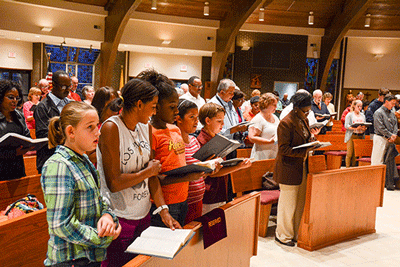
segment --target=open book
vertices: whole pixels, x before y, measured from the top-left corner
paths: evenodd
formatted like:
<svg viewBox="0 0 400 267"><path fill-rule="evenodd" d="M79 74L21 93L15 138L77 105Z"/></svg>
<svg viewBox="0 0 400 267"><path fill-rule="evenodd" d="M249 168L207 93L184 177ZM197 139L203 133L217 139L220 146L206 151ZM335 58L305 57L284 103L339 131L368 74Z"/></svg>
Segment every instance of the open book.
<svg viewBox="0 0 400 267"><path fill-rule="evenodd" d="M196 164L190 164L192 165L188 165L171 170L167 171L161 174L168 176L166 177L170 176L179 177L184 176L190 173L203 172L207 173L211 173L214 169L204 166Z"/></svg>
<svg viewBox="0 0 400 267"><path fill-rule="evenodd" d="M233 151L237 149L241 145L238 141L229 139L224 136L217 134L210 140L210 141L203 146L194 154L193 153L193 158L195 158L201 161L205 161L213 155L215 155L215 157L219 157L223 158L224 157Z"/></svg>
<svg viewBox="0 0 400 267"><path fill-rule="evenodd" d="M366 122L360 122L358 123L354 123L350 125L350 127L357 128L359 126L365 126L367 127L372 125L372 123Z"/></svg>
<svg viewBox="0 0 400 267"><path fill-rule="evenodd" d="M313 124L309 126L310 129L317 128L317 129L321 128L326 125L329 121L330 120L326 120L322 122L318 122Z"/></svg>
<svg viewBox="0 0 400 267"><path fill-rule="evenodd" d="M7 133L7 134L0 138L0 147L6 146L9 147L13 148L17 148L21 146L24 148L34 147L33 148L32 150L37 150L41 148L48 143L48 138L32 139L28 137L23 136L19 134L13 133Z"/></svg>
<svg viewBox="0 0 400 267"><path fill-rule="evenodd" d="M176 254L188 243L195 233L193 230L187 229L175 229L174 231L168 228L150 226L149 228L142 232L140 236L127 248L126 252L141 254L166 258L173 259Z"/></svg>
<svg viewBox="0 0 400 267"><path fill-rule="evenodd" d="M254 122L248 121L244 121L242 122L237 124L226 129L229 130L232 128L237 127L235 126L240 126L244 125L249 126L253 124L254 124Z"/></svg>
<svg viewBox="0 0 400 267"><path fill-rule="evenodd" d="M332 145L330 142L326 142L314 141L315 142L306 143L292 148L295 149L306 148L310 147L314 147L315 149L318 148L324 147Z"/></svg>
<svg viewBox="0 0 400 267"><path fill-rule="evenodd" d="M328 119L333 116L337 115L337 112L332 112L334 113L326 114L315 113L315 116L318 116L323 117Z"/></svg>
<svg viewBox="0 0 400 267"><path fill-rule="evenodd" d="M246 159L247 158L233 158L233 159L222 161L221 164L223 167L230 167L238 165L240 163ZM255 160L254 158L250 158L250 162L254 162Z"/></svg>

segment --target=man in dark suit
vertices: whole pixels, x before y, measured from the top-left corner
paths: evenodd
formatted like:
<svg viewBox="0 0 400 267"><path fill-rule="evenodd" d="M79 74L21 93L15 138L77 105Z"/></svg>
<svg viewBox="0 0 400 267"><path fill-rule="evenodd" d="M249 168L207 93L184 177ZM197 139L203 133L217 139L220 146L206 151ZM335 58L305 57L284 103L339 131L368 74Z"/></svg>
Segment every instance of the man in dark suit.
<svg viewBox="0 0 400 267"><path fill-rule="evenodd" d="M51 118L56 116L60 116L61 110L69 101L67 97L70 91L71 85L71 80L66 72L59 70L54 73L52 78L53 82L53 87L52 92L48 93L47 97L38 104L36 108L34 113L34 117L36 124L35 129L37 138L43 138L48 137L48 130L49 122ZM55 149L49 149L48 146L44 146L37 151L37 155L36 164L38 172L41 173L42 167L48 158L54 153Z"/></svg>

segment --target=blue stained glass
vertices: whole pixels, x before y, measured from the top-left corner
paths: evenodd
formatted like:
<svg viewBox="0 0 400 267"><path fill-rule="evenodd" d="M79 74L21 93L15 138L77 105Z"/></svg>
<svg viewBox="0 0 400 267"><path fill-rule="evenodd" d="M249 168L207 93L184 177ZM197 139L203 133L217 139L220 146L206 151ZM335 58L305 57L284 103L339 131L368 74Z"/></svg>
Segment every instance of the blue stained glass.
<svg viewBox="0 0 400 267"><path fill-rule="evenodd" d="M0 80L4 80L2 79L7 80L9 79L9 72L0 72Z"/></svg>
<svg viewBox="0 0 400 267"><path fill-rule="evenodd" d="M12 73L12 80L15 82L19 83L22 79L21 74L19 73Z"/></svg>
<svg viewBox="0 0 400 267"><path fill-rule="evenodd" d="M96 49L92 49L92 50L91 54L89 49L86 49L82 48L79 50L78 59L78 63L90 64L94 64L100 52L100 50Z"/></svg>
<svg viewBox="0 0 400 267"><path fill-rule="evenodd" d="M68 61L71 62L76 62L77 60L77 50L79 50L75 47L69 47L68 56Z"/></svg>
<svg viewBox="0 0 400 267"><path fill-rule="evenodd" d="M93 71L93 66L89 65L78 65L78 70L77 77L79 81L79 83L92 83Z"/></svg>
<svg viewBox="0 0 400 267"><path fill-rule="evenodd" d="M50 63L50 66L52 73L56 72L57 70L61 70L66 71L66 64L60 63Z"/></svg>
<svg viewBox="0 0 400 267"><path fill-rule="evenodd" d="M326 91L331 93L334 97L335 94L337 81L338 73L338 65L339 61L338 59L334 59L332 62L330 69L328 74Z"/></svg>
<svg viewBox="0 0 400 267"><path fill-rule="evenodd" d="M306 77L304 85L306 90L310 92L314 91L316 89L317 75L318 69L318 65L319 59L309 58L307 58L306 61Z"/></svg>
<svg viewBox="0 0 400 267"><path fill-rule="evenodd" d="M60 46L54 45L45 45L46 51L46 53L51 53L50 57L50 61L53 62L66 62L67 60L68 47L65 47L61 50Z"/></svg>
<svg viewBox="0 0 400 267"><path fill-rule="evenodd" d="M76 65L68 65L68 75L71 76L76 76Z"/></svg>

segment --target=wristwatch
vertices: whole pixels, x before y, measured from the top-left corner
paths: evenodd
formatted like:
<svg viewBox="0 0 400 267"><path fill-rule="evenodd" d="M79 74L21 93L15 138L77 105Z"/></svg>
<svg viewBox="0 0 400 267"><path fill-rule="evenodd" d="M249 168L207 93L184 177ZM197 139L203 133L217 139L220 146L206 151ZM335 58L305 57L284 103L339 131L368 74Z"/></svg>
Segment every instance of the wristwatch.
<svg viewBox="0 0 400 267"><path fill-rule="evenodd" d="M165 209L169 210L169 207L166 205L162 205L160 206L155 210L153 211L153 215L159 214L163 209Z"/></svg>

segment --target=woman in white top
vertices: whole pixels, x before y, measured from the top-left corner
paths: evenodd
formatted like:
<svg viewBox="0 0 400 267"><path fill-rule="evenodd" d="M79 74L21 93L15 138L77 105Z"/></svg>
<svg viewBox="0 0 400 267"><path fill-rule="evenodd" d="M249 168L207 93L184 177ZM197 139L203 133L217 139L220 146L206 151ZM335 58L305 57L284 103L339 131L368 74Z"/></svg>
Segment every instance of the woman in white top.
<svg viewBox="0 0 400 267"><path fill-rule="evenodd" d="M97 151L97 160L101 183L101 193L118 219L122 227L121 235L107 248L107 259L102 262L102 266L122 266L132 259L135 255L123 252L150 224L150 195L158 209L155 211L160 214L164 223L172 229L181 227L171 216L165 203L159 181L156 177L161 169L160 161L151 159L151 127L147 124L150 118L155 112L158 99L158 90L149 83L138 79L132 79L122 88L123 110L120 115L110 117L103 123Z"/></svg>
<svg viewBox="0 0 400 267"><path fill-rule="evenodd" d="M365 123L366 119L365 120L365 115L361 112L363 104L361 100L353 100L351 107L351 112L348 113L345 118L345 125L346 130L344 143L348 143L347 144L346 167L356 166L356 161L354 153L354 148L353 139L364 139L364 133L366 129L366 126L350 127L355 123Z"/></svg>
<svg viewBox="0 0 400 267"><path fill-rule="evenodd" d="M259 101L260 111L251 121L253 124L249 126L249 133L248 135L249 139L254 145L251 152L251 158L258 160L267 159L271 159L276 157L278 151L277 136L277 129L279 122L278 116L273 115L277 107L278 99L274 94L270 93L266 93L261 96Z"/></svg>
<svg viewBox="0 0 400 267"><path fill-rule="evenodd" d="M327 92L325 93L324 94L322 100L326 105L328 109L328 110L331 114L334 113L335 113L335 108L333 104L331 102L333 98L332 94L328 92ZM329 121L326 126L327 126L329 132L330 131L332 130L333 123L332 121Z"/></svg>

